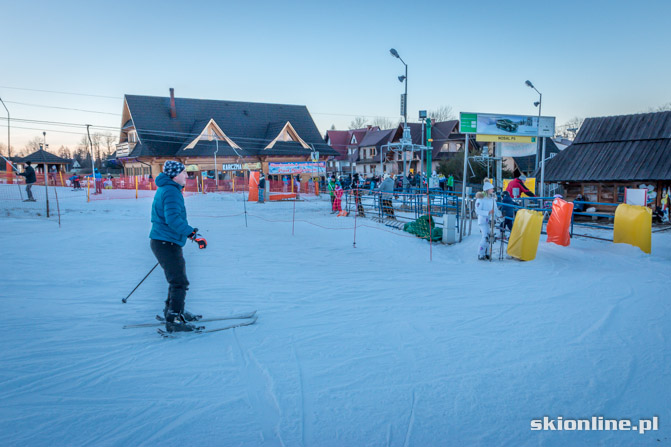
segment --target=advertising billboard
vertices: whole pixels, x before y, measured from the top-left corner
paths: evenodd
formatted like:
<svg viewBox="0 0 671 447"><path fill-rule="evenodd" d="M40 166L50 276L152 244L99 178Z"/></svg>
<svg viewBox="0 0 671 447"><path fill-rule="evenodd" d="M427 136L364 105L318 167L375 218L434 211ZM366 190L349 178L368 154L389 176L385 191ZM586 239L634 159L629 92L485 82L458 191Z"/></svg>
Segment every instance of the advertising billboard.
<svg viewBox="0 0 671 447"><path fill-rule="evenodd" d="M285 163L269 163L269 174L275 175L276 174L326 174L326 162L287 162Z"/></svg>
<svg viewBox="0 0 671 447"><path fill-rule="evenodd" d="M554 137L555 117L546 117L500 114L472 113L466 113L462 112L460 115L460 133L466 133L491 135L541 137Z"/></svg>

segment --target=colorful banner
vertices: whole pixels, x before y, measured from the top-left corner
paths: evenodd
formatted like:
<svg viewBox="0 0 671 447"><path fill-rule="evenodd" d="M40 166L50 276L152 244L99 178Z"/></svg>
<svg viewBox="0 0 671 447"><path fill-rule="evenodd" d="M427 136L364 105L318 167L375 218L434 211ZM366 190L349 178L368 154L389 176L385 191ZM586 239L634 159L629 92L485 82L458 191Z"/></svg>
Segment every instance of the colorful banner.
<svg viewBox="0 0 671 447"><path fill-rule="evenodd" d="M473 134L502 135L553 137L555 129L555 117L546 117L499 114L473 113L466 113L462 112L460 115L460 132Z"/></svg>
<svg viewBox="0 0 671 447"><path fill-rule="evenodd" d="M280 175L285 174L326 174L326 162L287 162L285 163L269 163L269 174L273 175L278 174Z"/></svg>

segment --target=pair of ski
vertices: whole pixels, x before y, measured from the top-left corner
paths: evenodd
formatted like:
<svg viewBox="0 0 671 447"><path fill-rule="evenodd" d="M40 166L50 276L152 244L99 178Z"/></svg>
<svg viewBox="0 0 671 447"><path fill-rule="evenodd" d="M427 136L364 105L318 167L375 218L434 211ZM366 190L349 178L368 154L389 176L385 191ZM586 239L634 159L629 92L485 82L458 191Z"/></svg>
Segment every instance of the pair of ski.
<svg viewBox="0 0 671 447"><path fill-rule="evenodd" d="M254 324L258 319L256 309L254 311L243 313L219 317L214 317L201 319L192 323L203 323L230 320L245 320L229 324L225 326L212 329L207 329L203 326L198 327L196 331L172 333L165 330L159 327L164 325L165 321L163 317L157 315L158 322L154 323L148 323L125 325L122 329L152 327L157 327L157 332L165 338L174 338L181 334L197 333L199 334L217 332L250 325Z"/></svg>

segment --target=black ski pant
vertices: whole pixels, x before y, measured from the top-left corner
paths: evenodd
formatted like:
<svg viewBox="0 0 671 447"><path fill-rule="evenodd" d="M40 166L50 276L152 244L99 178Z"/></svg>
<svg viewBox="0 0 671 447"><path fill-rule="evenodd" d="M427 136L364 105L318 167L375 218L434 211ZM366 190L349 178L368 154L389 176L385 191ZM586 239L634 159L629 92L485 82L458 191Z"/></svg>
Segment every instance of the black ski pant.
<svg viewBox="0 0 671 447"><path fill-rule="evenodd" d="M166 279L169 284L169 290L168 297L166 301L167 308L172 312L177 313L183 313L184 309L186 292L188 290L189 282L186 275L185 261L183 255L181 246L171 242L157 240L151 239L150 246L152 251L164 271Z"/></svg>

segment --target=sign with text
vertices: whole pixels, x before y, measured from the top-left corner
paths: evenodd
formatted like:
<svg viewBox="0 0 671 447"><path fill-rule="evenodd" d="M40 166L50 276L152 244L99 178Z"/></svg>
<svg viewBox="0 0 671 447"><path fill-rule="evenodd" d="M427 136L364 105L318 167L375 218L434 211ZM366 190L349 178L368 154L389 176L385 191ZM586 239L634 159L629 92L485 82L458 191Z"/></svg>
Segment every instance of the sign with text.
<svg viewBox="0 0 671 447"><path fill-rule="evenodd" d="M524 136L506 135L490 135L476 134L476 141L481 142L497 142L520 143L536 143L537 137Z"/></svg>
<svg viewBox="0 0 671 447"><path fill-rule="evenodd" d="M222 166L222 170L224 171L228 171L241 170L243 169L241 164L223 164Z"/></svg>
<svg viewBox="0 0 671 447"><path fill-rule="evenodd" d="M554 136L555 126L555 117L547 117L477 113L466 113L462 112L460 115L460 133L466 133L492 135L542 137L550 137Z"/></svg>
<svg viewBox="0 0 671 447"><path fill-rule="evenodd" d="M268 163L269 170L269 174L309 174L326 174L326 162L287 162L283 163Z"/></svg>

